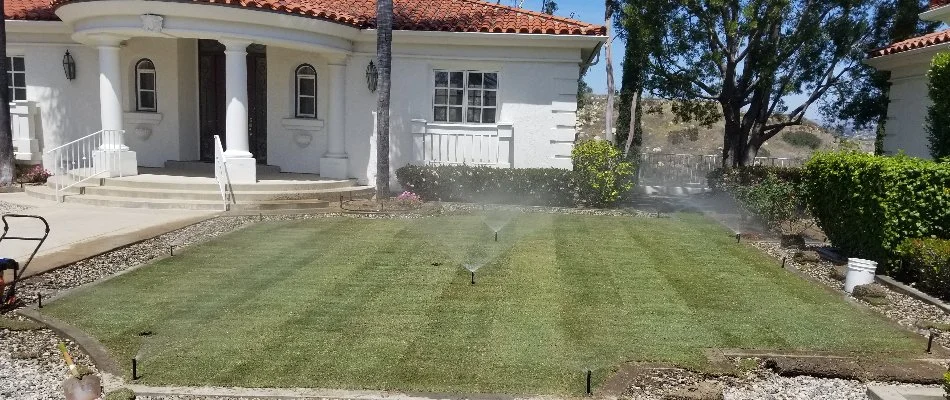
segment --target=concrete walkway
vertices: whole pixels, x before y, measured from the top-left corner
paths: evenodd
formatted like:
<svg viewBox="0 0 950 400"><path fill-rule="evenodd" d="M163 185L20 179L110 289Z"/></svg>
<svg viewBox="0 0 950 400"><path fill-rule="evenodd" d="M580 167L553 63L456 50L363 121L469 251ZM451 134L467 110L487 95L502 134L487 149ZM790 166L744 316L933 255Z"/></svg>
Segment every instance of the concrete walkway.
<svg viewBox="0 0 950 400"><path fill-rule="evenodd" d="M5 205L29 207L16 213L43 216L51 226L49 236L26 271L24 276L30 276L99 254L112 249L130 244L190 225L215 216L219 212L180 210L160 210L99 207L68 203L60 203L29 197L23 193L2 193L0 197L0 209L4 214L12 212ZM26 241L4 240L0 245L0 257L12 258L22 263L29 255L36 243ZM42 236L44 226L37 220L10 219L10 236Z"/></svg>

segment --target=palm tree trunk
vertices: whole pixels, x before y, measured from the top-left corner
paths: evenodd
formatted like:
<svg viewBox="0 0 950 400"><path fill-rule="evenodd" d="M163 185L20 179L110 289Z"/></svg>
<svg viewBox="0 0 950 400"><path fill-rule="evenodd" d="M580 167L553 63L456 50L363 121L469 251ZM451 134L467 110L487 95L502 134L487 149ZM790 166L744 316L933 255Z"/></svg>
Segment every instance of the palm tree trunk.
<svg viewBox="0 0 950 400"><path fill-rule="evenodd" d="M12 140L11 119L9 105L10 101L9 84L9 80L8 71L10 67L8 63L6 49L6 38L5 23L4 19L0 19L0 186L7 186L13 184L14 176L14 152ZM0 14L5 15L4 4L0 2Z"/></svg>
<svg viewBox="0 0 950 400"><path fill-rule="evenodd" d="M393 0L378 0L377 7L377 45L378 71L379 75L378 84L377 127L377 163L376 192L377 200L382 201L390 196L390 109L391 87L392 43Z"/></svg>
<svg viewBox="0 0 950 400"><path fill-rule="evenodd" d="M605 25L607 29L607 34L605 54L606 58L607 90L607 102L605 112L605 139L614 144L614 139L613 128L614 120L613 116L614 112L614 95L615 89L612 58L612 26L611 22L612 16L612 7L611 0L605 0Z"/></svg>
<svg viewBox="0 0 950 400"><path fill-rule="evenodd" d="M640 104L640 97L641 95L639 90L634 92L630 107L630 119L629 128L624 149L624 156L629 158L631 148L635 138L637 129L639 122L637 117Z"/></svg>

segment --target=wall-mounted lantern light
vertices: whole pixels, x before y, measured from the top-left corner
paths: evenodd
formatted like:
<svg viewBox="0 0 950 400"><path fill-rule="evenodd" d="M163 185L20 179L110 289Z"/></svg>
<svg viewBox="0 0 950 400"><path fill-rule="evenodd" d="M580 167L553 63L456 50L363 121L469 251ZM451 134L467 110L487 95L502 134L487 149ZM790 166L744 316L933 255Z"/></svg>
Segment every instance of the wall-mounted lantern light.
<svg viewBox="0 0 950 400"><path fill-rule="evenodd" d="M76 77L76 64L74 59L71 55L68 50L67 50L63 58L63 66L66 78L69 80L74 80Z"/></svg>
<svg viewBox="0 0 950 400"><path fill-rule="evenodd" d="M377 88L378 80L378 70L374 62L370 61L369 65L367 67L366 74L368 89L372 92L376 92Z"/></svg>

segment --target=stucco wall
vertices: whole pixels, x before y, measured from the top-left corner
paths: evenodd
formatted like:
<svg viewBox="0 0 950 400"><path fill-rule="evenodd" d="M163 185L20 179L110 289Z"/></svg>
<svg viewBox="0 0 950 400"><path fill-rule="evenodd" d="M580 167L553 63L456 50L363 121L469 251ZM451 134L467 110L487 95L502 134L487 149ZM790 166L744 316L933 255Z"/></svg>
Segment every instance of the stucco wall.
<svg viewBox="0 0 950 400"><path fill-rule="evenodd" d="M581 60L579 51L551 48L524 49L452 46L415 46L395 47L397 54L394 58L391 115L391 165L393 170L409 163L413 157L413 142L410 129L413 118L432 121L433 69L444 69L497 71L499 75L499 112L497 122L513 124L513 147L512 166L517 168L536 167L571 168L570 153L575 133L576 117L576 88L579 71L578 62L565 60ZM347 73L347 148L350 158L351 175L363 183L375 181L375 124L376 94L367 90L365 72L371 56L364 55L350 58ZM465 59L474 55L478 59Z"/></svg>
<svg viewBox="0 0 950 400"><path fill-rule="evenodd" d="M134 38L127 41L120 51L120 60L123 77L123 106L125 113L124 123L126 145L132 150L137 152L138 163L142 166L155 167L163 166L166 160L180 159L179 143L181 134L179 100L183 96L179 94L180 80L193 81L187 71L179 71L178 52L179 39ZM135 64L145 57L153 62L157 73L157 113L136 111L135 85ZM161 116L161 121L154 125L148 118Z"/></svg>
<svg viewBox="0 0 950 400"><path fill-rule="evenodd" d="M499 75L498 122L513 125L512 167L551 167L570 168L570 154L576 125L576 82L579 72L580 50L557 48L522 48L491 46L414 45L396 45L394 52L391 128L391 163L393 171L413 160L412 120L417 119L432 121L433 69L497 71ZM321 156L327 151L328 103L341 100L345 107L345 147L348 154L350 175L363 184L375 181L375 124L376 94L367 89L365 69L375 53L375 45L359 42L346 63L345 99L331 99L327 55L272 46L267 47L268 71L268 161L285 171L318 173ZM137 154L141 166L162 166L166 160L194 160L198 158L198 128L196 43L194 39L134 38L125 42L120 51L127 145ZM10 54L26 55L28 96L39 105L43 145L48 147L100 130L98 91L98 53L95 48L81 45L19 45L8 45ZM303 128L292 120L294 109L294 68L307 62L316 68L318 75L318 121ZM153 60L157 71L158 113L135 113L134 66L141 57ZM78 78L67 82L62 71L62 55L68 47L77 61ZM11 43L28 40L11 35Z"/></svg>
<svg viewBox="0 0 950 400"><path fill-rule="evenodd" d="M37 137L40 142L40 147L49 149L100 130L98 85L98 54L95 49L81 45L53 44L26 44L30 35L12 34L7 37L10 44L7 48L8 55L24 56L26 69L27 99L36 103L38 114L36 123ZM63 68L63 58L67 49L74 58L77 68L77 76L75 80L67 80ZM59 40L52 38L53 43L67 43L66 37Z"/></svg>
<svg viewBox="0 0 950 400"><path fill-rule="evenodd" d="M926 116L927 108L931 103L928 95L926 71L926 66L910 66L892 71L890 95L890 102L888 108L888 119L885 129L884 149L887 154L896 154L902 151L908 155L917 157L930 158L926 127Z"/></svg>
<svg viewBox="0 0 950 400"><path fill-rule="evenodd" d="M267 50L268 111L267 115L268 137L267 142L268 164L279 166L285 172L319 173L319 159L327 150L327 136L325 123L322 128L306 128L302 126L307 124L318 126L326 122L328 98L328 79L327 62L321 55L269 46ZM295 71L300 64L308 64L314 67L317 73L317 120L304 119L293 121L295 114Z"/></svg>

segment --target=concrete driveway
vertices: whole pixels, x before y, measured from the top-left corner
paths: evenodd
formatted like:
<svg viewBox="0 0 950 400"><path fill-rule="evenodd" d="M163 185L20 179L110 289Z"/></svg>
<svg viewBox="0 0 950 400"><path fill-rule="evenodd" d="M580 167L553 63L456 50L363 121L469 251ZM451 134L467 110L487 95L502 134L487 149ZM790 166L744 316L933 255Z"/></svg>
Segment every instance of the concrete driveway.
<svg viewBox="0 0 950 400"><path fill-rule="evenodd" d="M0 214L16 213L43 216L51 226L49 236L26 271L25 276L33 275L87 258L110 250L146 239L196 223L215 216L219 212L180 210L161 210L99 207L42 200L30 197L22 193L1 193L0 198ZM4 240L0 245L0 257L12 258L24 263L35 245L35 242ZM10 218L9 236L42 236L44 226L37 220L31 220ZM9 280L9 274L4 276Z"/></svg>

